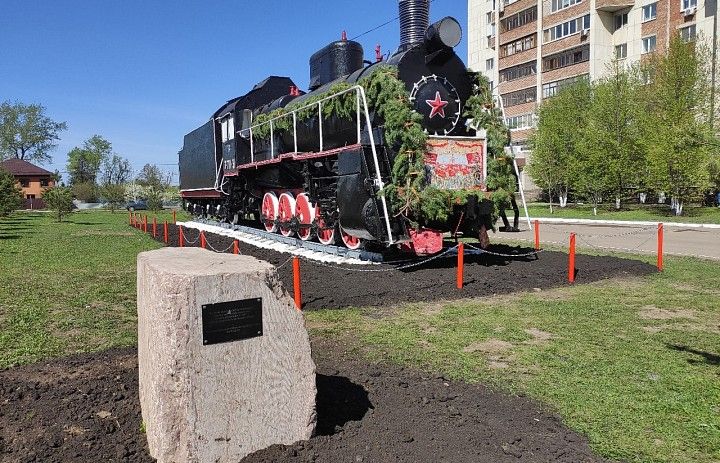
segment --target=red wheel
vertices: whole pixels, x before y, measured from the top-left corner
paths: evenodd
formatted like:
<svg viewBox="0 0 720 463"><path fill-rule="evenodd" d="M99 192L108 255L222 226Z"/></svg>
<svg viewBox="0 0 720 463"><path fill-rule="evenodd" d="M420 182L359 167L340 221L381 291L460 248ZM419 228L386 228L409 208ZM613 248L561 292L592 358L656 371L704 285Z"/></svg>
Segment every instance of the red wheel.
<svg viewBox="0 0 720 463"><path fill-rule="evenodd" d="M347 233L340 227L341 236L342 240L346 247L352 250L358 249L361 245L361 239L357 237L351 235Z"/></svg>
<svg viewBox="0 0 720 463"><path fill-rule="evenodd" d="M320 243L325 245L334 244L335 236L335 232L334 228L326 228L326 224L322 217L320 208L318 205L315 209L316 224L318 229L317 232L318 240Z"/></svg>
<svg viewBox="0 0 720 463"><path fill-rule="evenodd" d="M308 195L306 193L302 193L296 197L295 211L295 215L299 223L298 235L300 239L305 240L311 239L313 234L312 227L313 220L315 219L315 209L311 206Z"/></svg>
<svg viewBox="0 0 720 463"><path fill-rule="evenodd" d="M277 232L277 225L275 221L278 215L278 206L279 204L278 199L274 192L266 192L261 205L261 215L260 219L267 232Z"/></svg>
<svg viewBox="0 0 720 463"><path fill-rule="evenodd" d="M296 203L295 199L291 193L286 192L281 194L279 200L278 216L280 223L279 227L280 229L280 233L284 236L290 236L295 234L290 226L290 223L295 215Z"/></svg>

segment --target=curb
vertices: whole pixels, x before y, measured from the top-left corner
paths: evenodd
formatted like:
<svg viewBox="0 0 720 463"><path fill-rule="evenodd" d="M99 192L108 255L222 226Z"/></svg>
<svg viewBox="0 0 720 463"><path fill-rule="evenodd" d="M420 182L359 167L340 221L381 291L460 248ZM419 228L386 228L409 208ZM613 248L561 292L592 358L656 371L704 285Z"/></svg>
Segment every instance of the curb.
<svg viewBox="0 0 720 463"><path fill-rule="evenodd" d="M586 225L609 225L632 226L655 226L659 223L663 223L664 227L711 229L720 229L720 224L688 223L671 222L649 221L634 221L614 220L574 219L542 217L534 217L529 220L538 220L542 223L579 224Z"/></svg>

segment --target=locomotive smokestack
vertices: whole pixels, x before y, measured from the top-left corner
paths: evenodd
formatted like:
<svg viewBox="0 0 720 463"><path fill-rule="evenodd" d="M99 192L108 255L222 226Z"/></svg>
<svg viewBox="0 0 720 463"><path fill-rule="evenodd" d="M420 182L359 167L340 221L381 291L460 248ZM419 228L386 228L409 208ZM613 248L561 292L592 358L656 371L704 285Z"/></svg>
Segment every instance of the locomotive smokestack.
<svg viewBox="0 0 720 463"><path fill-rule="evenodd" d="M400 29L401 35L399 51L404 51L424 41L425 33L429 26L429 0L399 0L399 7Z"/></svg>

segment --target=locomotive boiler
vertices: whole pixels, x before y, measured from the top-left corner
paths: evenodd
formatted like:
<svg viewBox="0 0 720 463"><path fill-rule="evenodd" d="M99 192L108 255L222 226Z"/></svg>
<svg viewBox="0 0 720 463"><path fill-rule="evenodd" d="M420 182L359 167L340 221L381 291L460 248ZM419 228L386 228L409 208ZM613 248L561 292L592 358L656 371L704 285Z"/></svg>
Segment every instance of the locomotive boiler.
<svg viewBox="0 0 720 463"><path fill-rule="evenodd" d="M398 246L415 254L431 254L441 250L444 232L476 236L485 248L493 203L485 195L486 145L481 131L476 131L462 113L473 91L473 76L453 50L461 40L462 30L457 20L448 16L430 25L428 0L399 0L401 38L399 48L385 60L378 53L375 62L365 61L362 46L344 36L311 56L309 90L303 93L289 77L270 76L253 87L248 93L228 101L214 113L208 122L186 135L179 156L181 194L185 208L193 214L235 223L249 219L267 231L306 240L316 239L323 244L339 244L354 249L367 244L386 248ZM440 191L464 190L463 201L448 202L443 220L416 217L392 203L384 192L392 182L399 146L386 138L387 120L368 98L364 83L377 72L392 67L405 88L409 101L428 137L423 162L423 184Z"/></svg>

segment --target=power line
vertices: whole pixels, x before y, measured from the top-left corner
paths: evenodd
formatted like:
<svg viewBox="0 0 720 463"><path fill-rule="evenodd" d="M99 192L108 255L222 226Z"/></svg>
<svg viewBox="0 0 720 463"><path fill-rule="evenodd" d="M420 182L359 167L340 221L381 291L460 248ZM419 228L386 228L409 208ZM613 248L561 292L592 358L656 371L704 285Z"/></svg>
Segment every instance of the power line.
<svg viewBox="0 0 720 463"><path fill-rule="evenodd" d="M396 21L399 20L399 16L397 16L382 24L362 33L351 38L350 40L355 40L363 36L375 31ZM430 0L430 3L434 3L435 0Z"/></svg>

